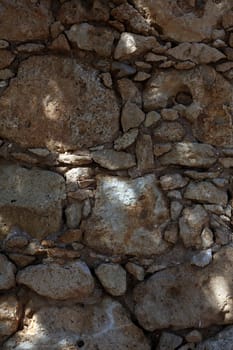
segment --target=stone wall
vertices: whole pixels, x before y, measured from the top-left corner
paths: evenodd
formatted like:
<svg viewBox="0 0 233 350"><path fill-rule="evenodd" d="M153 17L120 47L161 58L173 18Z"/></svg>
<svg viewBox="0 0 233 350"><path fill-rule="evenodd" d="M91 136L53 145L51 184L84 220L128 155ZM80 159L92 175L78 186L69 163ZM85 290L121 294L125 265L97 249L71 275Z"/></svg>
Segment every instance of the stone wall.
<svg viewBox="0 0 233 350"><path fill-rule="evenodd" d="M217 350L232 350L233 336L233 277L232 213L233 129L233 0L227 0L25 0L0 0L0 300L0 344L2 350L127 350Z"/></svg>

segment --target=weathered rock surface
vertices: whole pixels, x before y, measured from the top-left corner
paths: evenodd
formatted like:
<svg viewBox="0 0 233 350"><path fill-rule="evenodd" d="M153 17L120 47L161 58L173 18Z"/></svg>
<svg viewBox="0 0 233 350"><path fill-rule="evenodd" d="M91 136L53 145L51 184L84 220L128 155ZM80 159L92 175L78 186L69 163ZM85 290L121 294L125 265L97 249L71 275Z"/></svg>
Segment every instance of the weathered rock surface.
<svg viewBox="0 0 233 350"><path fill-rule="evenodd" d="M0 69L2 69L10 65L14 59L15 57L10 51L4 50L0 50Z"/></svg>
<svg viewBox="0 0 233 350"><path fill-rule="evenodd" d="M136 151L137 163L138 169L143 171L147 171L154 168L154 162L153 147L152 140L150 135L142 134L138 137L136 145Z"/></svg>
<svg viewBox="0 0 233 350"><path fill-rule="evenodd" d="M110 299L105 299L97 305L84 306L82 307L77 305L70 307L45 307L35 313L28 321L29 325L17 333L3 345L2 350L20 350L26 346L32 349L38 349L47 348L51 350L75 349L80 348L88 350L94 350L98 348L104 350L114 350L118 348L122 350L134 349L137 350L149 350L150 346L142 331L132 323L121 305L117 302Z"/></svg>
<svg viewBox="0 0 233 350"><path fill-rule="evenodd" d="M0 99L0 136L13 140L26 147L46 147L50 149L63 148L74 149L93 146L97 144L112 141L116 135L119 127L119 106L113 91L104 87L97 76L98 72L90 68L86 69L74 59L49 56L34 56L24 61L20 66L17 78L13 79L9 87ZM30 94L30 104L28 104L28 94Z"/></svg>
<svg viewBox="0 0 233 350"><path fill-rule="evenodd" d="M125 133L117 139L115 140L114 145L114 149L118 151L123 150L127 148L132 145L135 141L138 135L138 129L134 128L135 129L130 129L129 131Z"/></svg>
<svg viewBox="0 0 233 350"><path fill-rule="evenodd" d="M81 299L87 297L93 292L94 286L94 280L87 265L83 262L79 261L73 261L75 262L67 263L63 266L56 263L46 264L40 264L27 267L19 272L17 275L17 282L27 286L39 294L54 299L62 300L72 298L77 298Z"/></svg>
<svg viewBox="0 0 233 350"><path fill-rule="evenodd" d="M185 131L183 127L180 123L176 122L163 122L163 123L154 129L153 134L155 143L156 142L177 142L182 141L185 135Z"/></svg>
<svg viewBox="0 0 233 350"><path fill-rule="evenodd" d="M144 120L145 119L145 115L143 111L138 107L136 103L132 103L128 101L124 106L122 110L121 118L121 122L123 130L124 131L128 131L129 129L138 127Z"/></svg>
<svg viewBox="0 0 233 350"><path fill-rule="evenodd" d="M0 221L0 236L4 236L8 233L12 226L18 226L35 237L41 238L48 234L59 230L62 219L62 200L65 199L65 183L63 177L53 172L43 170L35 169L30 170L14 164L8 163L0 163L0 208L1 212Z"/></svg>
<svg viewBox="0 0 233 350"><path fill-rule="evenodd" d="M162 165L177 165L193 167L207 168L216 162L217 156L215 149L211 146L207 144L202 144L187 142L183 142L181 143L177 143L172 147L171 151L170 151L163 155L159 158Z"/></svg>
<svg viewBox="0 0 233 350"><path fill-rule="evenodd" d="M177 173L178 174L174 174L164 175L160 177L160 183L163 190L172 190L177 188L181 188L187 185L188 182L186 178L185 178L181 175Z"/></svg>
<svg viewBox="0 0 233 350"><path fill-rule="evenodd" d="M2 341L14 333L15 333L19 325L21 313L20 310L20 306L18 301L14 295L1 295L0 298L0 325L1 323L0 332L0 341Z"/></svg>
<svg viewBox="0 0 233 350"><path fill-rule="evenodd" d="M135 159L135 158L132 154L124 152L118 152L111 149L108 149L104 150L96 151L92 153L93 159L94 161L103 167L108 169L110 170L127 169L132 167L136 164Z"/></svg>
<svg viewBox="0 0 233 350"><path fill-rule="evenodd" d="M213 262L204 269L200 269L186 264L161 271L155 274L145 282L135 288L134 295L136 303L135 312L139 323L146 329L152 331L159 329L171 327L174 329L195 328L204 328L214 324L225 324L232 323L233 319L232 290L233 291L232 273L233 247L224 247L217 253L214 256Z"/></svg>
<svg viewBox="0 0 233 350"><path fill-rule="evenodd" d="M227 13L231 9L232 5L231 1L224 0L220 3L217 1L208 0L204 2L199 2L195 3L192 1L178 1L160 0L156 1L156 6L151 0L133 0L138 9L142 11L146 11L153 22L160 26L167 37L179 42L193 42L211 38L212 31L217 25L223 14Z"/></svg>
<svg viewBox="0 0 233 350"><path fill-rule="evenodd" d="M208 181L201 181L203 182L191 183L189 184L184 194L185 199L190 199L199 202L203 203L218 204L225 206L227 205L228 199L227 192L218 188L210 182Z"/></svg>
<svg viewBox="0 0 233 350"><path fill-rule="evenodd" d="M105 289L108 293L114 296L118 296L123 295L126 291L127 286L126 275L126 271L118 264L101 264L96 268L95 272L101 283Z"/></svg>
<svg viewBox="0 0 233 350"><path fill-rule="evenodd" d="M230 350L232 349L233 339L233 327L231 326L232 327L227 327L227 328L220 332L215 336L208 339L204 341L197 346L197 350Z"/></svg>
<svg viewBox="0 0 233 350"><path fill-rule="evenodd" d="M15 286L15 275L16 269L14 265L2 254L0 254L0 290L6 290L11 288Z"/></svg>
<svg viewBox="0 0 233 350"><path fill-rule="evenodd" d="M38 2L27 0L17 0L17 2L10 0L1 0L0 22L0 26L1 38L12 41L16 41L39 40L46 40L49 35L49 26L52 20L52 15L50 10L51 4L51 0L42 0ZM30 17L30 21L28 20Z"/></svg>
<svg viewBox="0 0 233 350"><path fill-rule="evenodd" d="M175 350L180 344L181 346L182 341L182 337L176 335L171 333L165 332L163 332L160 337L159 342L157 348L157 350Z"/></svg>
<svg viewBox="0 0 233 350"><path fill-rule="evenodd" d="M162 241L160 228L162 224L166 223L169 217L169 211L165 200L161 192L157 186L153 175L148 175L134 180L128 180L124 178L105 176L99 176L98 180L95 205L91 216L82 226L85 233L85 240L87 245L99 251L115 254L128 254L142 256L157 254L163 252L168 245Z"/></svg>

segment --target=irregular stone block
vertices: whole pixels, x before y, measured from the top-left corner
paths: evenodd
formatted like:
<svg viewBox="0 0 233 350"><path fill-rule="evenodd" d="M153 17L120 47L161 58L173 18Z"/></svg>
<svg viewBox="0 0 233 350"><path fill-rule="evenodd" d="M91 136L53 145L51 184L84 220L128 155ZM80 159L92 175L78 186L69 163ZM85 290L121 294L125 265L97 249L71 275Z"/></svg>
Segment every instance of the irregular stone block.
<svg viewBox="0 0 233 350"><path fill-rule="evenodd" d="M161 230L161 226L167 223L169 216L168 206L161 192L156 184L154 175L148 175L131 181L120 177L102 176L98 176L95 204L91 217L81 224L85 234L85 241L87 245L103 253L128 255L145 256L162 253L167 248L167 244L162 240Z"/></svg>
<svg viewBox="0 0 233 350"><path fill-rule="evenodd" d="M15 286L15 275L16 269L14 265L2 254L0 254L0 290L6 290L11 288Z"/></svg>
<svg viewBox="0 0 233 350"><path fill-rule="evenodd" d="M188 185L186 190L184 194L184 198L189 199L203 203L218 204L225 206L227 205L228 199L227 192L217 187L210 182L208 181L201 181L203 182L199 182L195 183L193 182Z"/></svg>
<svg viewBox="0 0 233 350"><path fill-rule="evenodd" d="M91 350L99 349L104 350L115 350L118 348L122 350L134 349L135 350L149 350L150 346L141 329L134 325L127 315L120 303L107 298L96 305L88 305L82 306L78 305L57 307L45 307L36 312L28 321L28 325L22 330L18 332L3 345L2 350L20 350L26 346L31 349L47 349L51 350L66 349L74 349L81 348Z"/></svg>
<svg viewBox="0 0 233 350"><path fill-rule="evenodd" d="M105 289L108 293L114 296L118 296L123 295L126 291L127 286L126 275L126 271L118 264L100 264L95 270L95 272L101 283Z"/></svg>
<svg viewBox="0 0 233 350"><path fill-rule="evenodd" d="M113 91L104 87L98 76L98 71L85 68L74 59L51 56L33 56L22 62L16 78L11 80L11 84L0 99L0 136L14 141L25 147L33 148L46 147L51 150L70 150L94 146L101 143L110 142L116 137L119 127L119 106L115 95ZM27 102L30 94L30 104Z"/></svg>
<svg viewBox="0 0 233 350"><path fill-rule="evenodd" d="M190 328L205 328L211 325L218 324L222 325L232 323L233 319L233 306L232 302L233 290L232 272L233 266L233 247L223 247L219 252L214 255L213 262L203 269L201 269L185 264L158 272L135 288L134 295L136 303L135 312L139 323L147 330L152 331L165 328L181 329Z"/></svg>
<svg viewBox="0 0 233 350"><path fill-rule="evenodd" d="M10 163L0 163L0 238L9 233L12 226L18 226L25 231L37 238L43 238L44 236L59 230L62 220L62 200L65 199L65 183L63 177L53 172L36 169L29 169Z"/></svg>
<svg viewBox="0 0 233 350"><path fill-rule="evenodd" d="M60 265L56 263L46 264L40 264L27 267L19 272L17 275L17 283L25 285L39 294L54 299L63 300L71 298L84 298L88 296L93 292L94 286L94 280L87 265L83 262L79 261L73 261L75 262L67 263L64 265Z"/></svg>
<svg viewBox="0 0 233 350"><path fill-rule="evenodd" d="M127 169L132 167L137 164L136 163L134 156L132 154L124 152L118 152L111 149L108 149L104 150L96 151L92 153L93 159L94 161L103 167L108 169L110 170L114 170Z"/></svg>
<svg viewBox="0 0 233 350"><path fill-rule="evenodd" d="M7 338L11 335L16 332L19 325L21 313L20 310L20 306L18 301L14 295L1 295L0 298L0 325L1 323L0 332L0 341L2 341Z"/></svg>
<svg viewBox="0 0 233 350"><path fill-rule="evenodd" d="M226 328L217 334L217 335L210 338L206 340L199 344L198 345L196 349L199 350L232 350L233 338L233 327L231 326Z"/></svg>

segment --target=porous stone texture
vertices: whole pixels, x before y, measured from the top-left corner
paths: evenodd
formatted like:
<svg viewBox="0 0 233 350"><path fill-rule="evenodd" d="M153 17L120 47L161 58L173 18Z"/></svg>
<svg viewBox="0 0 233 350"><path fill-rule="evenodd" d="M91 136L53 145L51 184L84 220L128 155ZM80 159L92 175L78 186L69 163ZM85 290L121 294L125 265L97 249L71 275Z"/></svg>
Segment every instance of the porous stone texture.
<svg viewBox="0 0 233 350"><path fill-rule="evenodd" d="M197 347L198 350L231 350L232 346L233 336L233 327L231 326L232 327L228 327L224 330L220 332L215 336L208 339L199 344Z"/></svg>
<svg viewBox="0 0 233 350"><path fill-rule="evenodd" d="M167 222L169 218L169 213L166 201L156 184L154 175L147 175L147 176L131 180L107 176L99 176L98 180L95 205L91 217L82 225L85 235L85 241L87 245L98 250L111 254L134 255L138 256L158 254L164 251L167 247L166 243L162 241L161 230L161 225Z"/></svg>

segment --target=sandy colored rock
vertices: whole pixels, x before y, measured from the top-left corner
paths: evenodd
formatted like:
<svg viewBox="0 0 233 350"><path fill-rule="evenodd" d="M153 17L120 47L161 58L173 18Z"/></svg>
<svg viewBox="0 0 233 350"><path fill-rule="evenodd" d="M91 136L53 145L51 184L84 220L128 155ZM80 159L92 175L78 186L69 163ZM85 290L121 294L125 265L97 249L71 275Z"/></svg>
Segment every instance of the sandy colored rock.
<svg viewBox="0 0 233 350"><path fill-rule="evenodd" d="M3 345L2 350L20 350L26 345L32 349L43 349L57 350L82 348L88 350L94 350L98 348L104 350L115 350L118 348L122 350L134 349L135 350L150 350L149 344L141 329L134 325L127 315L121 304L110 299L105 299L95 305L86 305L82 306L78 305L53 307L51 306L44 307L35 313L32 318L27 320L28 325L18 332Z"/></svg>
<svg viewBox="0 0 233 350"><path fill-rule="evenodd" d="M181 344L183 340L182 337L176 335L171 333L166 332L162 332L162 334L161 334L157 348L157 350L174 350Z"/></svg>
<svg viewBox="0 0 233 350"><path fill-rule="evenodd" d="M195 63L200 64L207 64L213 62L215 62L224 58L225 58L225 55L220 51L207 45L208 44L198 43L182 43L175 47L168 50L167 49L167 53L176 59L181 60L185 60L183 61L189 60Z"/></svg>
<svg viewBox="0 0 233 350"><path fill-rule="evenodd" d="M1 0L0 23L0 27L1 37L6 40L13 41L44 40L48 39L49 33L49 26L52 20L52 15L50 10L51 6L51 0L42 0L38 2L27 0L18 0L17 2L9 0Z"/></svg>
<svg viewBox="0 0 233 350"><path fill-rule="evenodd" d="M160 183L163 190L172 190L177 188L181 188L187 185L188 182L186 178L185 178L181 175L177 173L178 174L174 174L164 175L160 177Z"/></svg>
<svg viewBox="0 0 233 350"><path fill-rule="evenodd" d="M207 168L216 162L217 156L215 149L211 146L206 144L202 144L186 142L181 143L177 143L172 147L171 151L168 152L160 157L160 161L162 165L177 165L193 167Z"/></svg>
<svg viewBox="0 0 233 350"><path fill-rule="evenodd" d="M50 149L75 149L93 146L97 144L112 141L116 135L119 127L119 106L113 91L104 87L98 77L98 71L85 68L74 59L51 56L34 56L22 62L16 78L11 80L11 84L0 99L0 136L13 140L25 147L46 147ZM28 104L28 94L32 103Z"/></svg>
<svg viewBox="0 0 233 350"><path fill-rule="evenodd" d="M64 265L60 265L56 263L46 264L42 264L26 267L17 274L17 283L25 285L40 295L54 299L63 300L71 298L77 298L81 299L87 297L93 292L94 286L94 280L86 263L79 261L73 261L75 262L67 263Z"/></svg>
<svg viewBox="0 0 233 350"><path fill-rule="evenodd" d="M160 0L156 1L156 7L153 2L149 0L134 0L133 2L140 11L145 11L151 19L153 23L159 25L166 36L178 42L194 42L202 41L206 39L211 39L212 32L215 28L223 15L228 13L232 6L231 1L225 0L221 1L221 3L210 0L203 2L199 2L192 5L187 1L180 1Z"/></svg>
<svg viewBox="0 0 233 350"><path fill-rule="evenodd" d="M185 199L190 199L199 202L203 203L218 204L225 206L227 205L228 199L227 192L218 188L210 182L208 181L204 181L202 182L194 183L194 182L189 184L184 194Z"/></svg>
<svg viewBox="0 0 233 350"><path fill-rule="evenodd" d="M148 175L134 180L128 180L124 178L107 176L98 176L95 205L93 209L92 214L88 220L81 225L85 235L85 241L87 245L103 253L114 254L144 256L148 256L161 253L166 249L167 245L162 241L161 232L161 226L167 222L169 215L167 204L161 192L157 186L153 175Z"/></svg>
<svg viewBox="0 0 233 350"><path fill-rule="evenodd" d="M206 340L199 344L198 345L196 349L199 350L230 350L232 349L233 337L233 327L231 326L229 327L228 327L219 332L217 335L210 338Z"/></svg>
<svg viewBox="0 0 233 350"><path fill-rule="evenodd" d="M78 227L80 223L82 216L82 203L78 202L77 203L73 203L68 206L65 211L66 219L66 225L67 223L68 228L73 229Z"/></svg>
<svg viewBox="0 0 233 350"><path fill-rule="evenodd" d="M16 332L19 326L20 318L21 315L19 302L18 301L14 295L1 295L0 298L0 325L1 323L0 332L0 341L2 341L7 338L11 335Z"/></svg>
<svg viewBox="0 0 233 350"><path fill-rule="evenodd" d="M121 265L117 264L100 264L95 270L95 272L98 278L106 291L110 294L114 296L119 296L125 294L127 288L126 273L126 272Z"/></svg>
<svg viewBox="0 0 233 350"><path fill-rule="evenodd" d="M171 327L174 329L195 328L204 328L214 324L225 324L232 323L233 317L233 306L231 301L233 288L232 281L232 262L233 260L232 247L225 247L215 254L212 264L208 265L205 269L201 269L185 264L158 272L146 281L141 283L134 291L134 297L136 302L135 313L140 324L147 330L151 331Z"/></svg>
<svg viewBox="0 0 233 350"><path fill-rule="evenodd" d="M145 118L145 114L144 113L135 103L128 102L127 101L122 110L121 118L121 122L123 130L124 131L128 131L129 129L136 128L143 122Z"/></svg>
<svg viewBox="0 0 233 350"><path fill-rule="evenodd" d="M15 285L15 275L16 269L13 263L8 260L7 257L2 254L0 254L0 290L6 290L14 287Z"/></svg>
<svg viewBox="0 0 233 350"><path fill-rule="evenodd" d="M59 230L62 219L62 200L65 199L65 186L63 177L53 172L37 169L29 169L10 163L0 163L0 209L1 213L0 222L0 236L6 235L10 230L12 226L19 226L23 230L35 237L42 238L46 235Z"/></svg>
<svg viewBox="0 0 233 350"><path fill-rule="evenodd" d="M179 219L180 235L185 246L186 247L194 247L198 248L200 247L202 242L201 237L201 233L204 227L208 225L208 214L204 208L200 205L196 205L192 208L187 207L183 210L182 215L183 216Z"/></svg>
<svg viewBox="0 0 233 350"><path fill-rule="evenodd" d="M15 57L10 51L4 50L0 50L0 69L6 68L7 67L11 64Z"/></svg>
<svg viewBox="0 0 233 350"><path fill-rule="evenodd" d="M110 149L105 149L107 150L103 150L92 152L93 160L101 166L110 170L114 170L127 169L132 167L136 165L135 158L132 154L124 152L118 152L114 150Z"/></svg>
<svg viewBox="0 0 233 350"><path fill-rule="evenodd" d="M127 59L144 54L148 51L149 51L153 48L159 46L159 44L154 36L145 36L137 34L129 33L125 32L123 33L122 33L119 41L116 47L114 54L114 58L117 60L123 60Z"/></svg>
<svg viewBox="0 0 233 350"><path fill-rule="evenodd" d="M91 25L87 23L81 23L83 24L76 25L76 24L71 27L69 31L65 31L71 43L76 44L78 48L89 51L93 51L101 56L110 57L113 45L114 37L113 33L110 29L102 27L98 27Z"/></svg>

